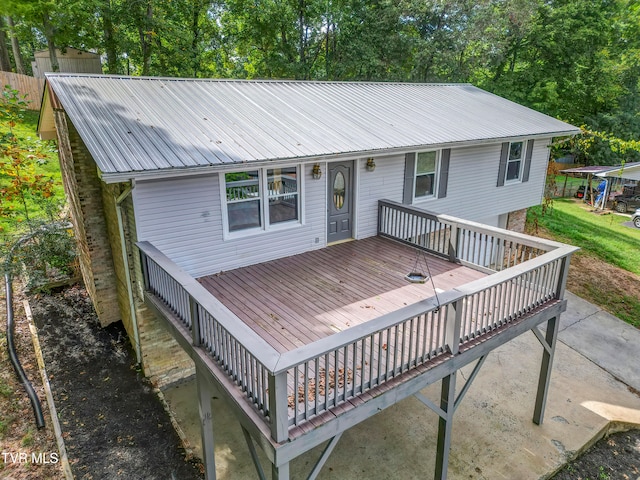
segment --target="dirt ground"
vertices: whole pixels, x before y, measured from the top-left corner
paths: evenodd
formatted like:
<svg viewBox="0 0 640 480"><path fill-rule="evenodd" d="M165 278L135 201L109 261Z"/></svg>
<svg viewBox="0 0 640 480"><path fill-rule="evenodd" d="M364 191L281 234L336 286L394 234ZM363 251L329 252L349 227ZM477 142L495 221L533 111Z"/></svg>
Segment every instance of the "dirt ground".
<svg viewBox="0 0 640 480"><path fill-rule="evenodd" d="M0 449L0 478L11 480L57 480L63 477L58 459L51 455L58 453L48 408L33 348L28 324L21 306L21 299L19 295L15 299L15 323L14 336L17 352L25 371L41 401L45 422L45 429L40 430L36 428L33 412L29 401L8 359L6 333L6 304L4 294L4 282L2 282L2 294L0 298ZM36 454L35 460L31 454ZM21 453L27 457L20 457Z"/></svg>
<svg viewBox="0 0 640 480"><path fill-rule="evenodd" d="M136 368L135 359L125 333L120 324L102 329L99 325L85 290L76 286L54 295L39 295L30 299L34 320L38 328L42 350L54 397L72 470L76 479L158 479L187 480L203 478L201 462L187 460L179 438L151 385Z"/></svg>
<svg viewBox="0 0 640 480"><path fill-rule="evenodd" d="M597 442L588 452L566 466L552 478L556 480L635 480L640 479L640 430L615 433Z"/></svg>

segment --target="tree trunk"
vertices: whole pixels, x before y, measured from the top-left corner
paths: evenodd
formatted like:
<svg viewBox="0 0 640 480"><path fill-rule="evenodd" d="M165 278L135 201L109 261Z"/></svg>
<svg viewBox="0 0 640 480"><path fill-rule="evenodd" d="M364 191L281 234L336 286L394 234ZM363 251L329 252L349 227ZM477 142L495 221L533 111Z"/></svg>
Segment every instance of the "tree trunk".
<svg viewBox="0 0 640 480"><path fill-rule="evenodd" d="M0 16L0 70L5 71L11 72L12 70L11 64L7 47L7 36L5 31L6 27L2 16Z"/></svg>
<svg viewBox="0 0 640 480"><path fill-rule="evenodd" d="M49 57L51 62L52 72L59 72L59 65L57 57L55 41L55 29L51 22L48 12L44 11L43 14L43 25L49 53Z"/></svg>
<svg viewBox="0 0 640 480"><path fill-rule="evenodd" d="M306 7L305 0L299 0L299 61L302 75L302 79L307 79L306 64L306 58L305 54L306 50L306 43L305 20L305 13Z"/></svg>
<svg viewBox="0 0 640 480"><path fill-rule="evenodd" d="M12 17L8 15L7 19L7 23L9 27L9 33L11 41L13 54L16 68L16 72L20 74L26 74L24 63L20 49L19 41L16 34L15 29L15 25Z"/></svg>
<svg viewBox="0 0 640 480"><path fill-rule="evenodd" d="M146 76L150 75L151 49L153 37L152 28L153 14L152 1L148 0L146 4L146 11L139 27L139 34L142 57L142 75Z"/></svg>
<svg viewBox="0 0 640 480"><path fill-rule="evenodd" d="M193 76L195 79L198 75L199 67L199 57L198 46L200 34L199 22L201 11L203 7L203 4L201 0L196 0L193 2L192 21L191 29L192 31L192 38L191 51L193 72Z"/></svg>
<svg viewBox="0 0 640 480"><path fill-rule="evenodd" d="M118 63L116 43L114 36L114 30L113 25L111 0L103 0L102 14L103 24L103 30L105 50L107 59L107 72L110 74L118 74Z"/></svg>

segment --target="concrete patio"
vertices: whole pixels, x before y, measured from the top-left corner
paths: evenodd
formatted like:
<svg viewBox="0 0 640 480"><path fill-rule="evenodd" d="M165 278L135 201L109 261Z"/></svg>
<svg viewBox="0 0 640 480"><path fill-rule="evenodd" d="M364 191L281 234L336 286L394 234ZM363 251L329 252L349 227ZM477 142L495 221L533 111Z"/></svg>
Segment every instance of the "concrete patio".
<svg viewBox="0 0 640 480"><path fill-rule="evenodd" d="M637 368L640 351L640 331L568 292L568 311L563 314L544 422L541 426L535 425L532 420L541 353L538 341L532 333L526 333L491 353L454 416L453 439L449 463L449 479L539 479L548 477L610 430L622 429L632 425L640 426L640 373ZM318 478L363 479L396 478L432 478L435 464L438 417L415 398L411 397L370 418L345 433ZM240 426L221 399L214 399L214 429L218 478L224 480L257 478ZM194 382L185 382L162 392L189 445L196 455L200 456L200 423ZM292 462L292 478L305 478L321 452L321 446ZM439 382L421 392L436 403L439 397ZM464 379L468 378L472 368L468 367L461 372ZM269 462L263 458L264 469L268 471Z"/></svg>

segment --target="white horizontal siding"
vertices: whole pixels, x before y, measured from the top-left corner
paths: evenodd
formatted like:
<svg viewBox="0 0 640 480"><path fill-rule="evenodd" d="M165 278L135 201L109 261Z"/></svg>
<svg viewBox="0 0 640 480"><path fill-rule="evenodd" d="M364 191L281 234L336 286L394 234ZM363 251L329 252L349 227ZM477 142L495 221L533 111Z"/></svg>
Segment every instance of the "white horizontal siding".
<svg viewBox="0 0 640 480"><path fill-rule="evenodd" d="M311 180L311 165L305 167L303 178L304 224L289 228L252 234L248 236L223 239L222 210L219 180L216 175L172 179L164 181L138 182L134 191L134 198L138 239L149 241L191 275L198 277L299 253L324 246L326 241L325 212L326 184L324 175L322 180Z"/></svg>
<svg viewBox="0 0 640 480"><path fill-rule="evenodd" d="M418 207L440 213L444 213L475 221L495 220L498 216L509 212L526 208L540 203L543 195L549 151L547 146L550 140L538 139L534 142L529 181L524 183L518 182L498 187L497 182L501 144L487 145L455 149L451 151L447 196L441 199L433 199L414 203Z"/></svg>
<svg viewBox="0 0 640 480"><path fill-rule="evenodd" d="M216 174L137 183L133 193L138 239L149 241L189 273L197 277L300 253L326 245L327 164L321 162L322 178L314 181L311 175L312 164L305 165L302 181L303 225L232 238L223 238L222 211L219 179ZM548 156L547 140L535 140L529 181L496 187L501 146L497 144L455 149L451 151L447 197L415 203L421 208L494 225L498 224L502 215L540 203L544 186ZM375 157L376 169L372 173L366 170L364 159L357 161L355 222L357 239L377 234L378 199L403 200L405 155Z"/></svg>
<svg viewBox="0 0 640 480"><path fill-rule="evenodd" d="M366 160L361 160L358 164L358 191L356 196L358 205L356 210L357 238L361 239L377 234L378 208L378 200L385 199L401 202L403 197L404 179L404 155L375 157L376 169L372 172L366 170Z"/></svg>

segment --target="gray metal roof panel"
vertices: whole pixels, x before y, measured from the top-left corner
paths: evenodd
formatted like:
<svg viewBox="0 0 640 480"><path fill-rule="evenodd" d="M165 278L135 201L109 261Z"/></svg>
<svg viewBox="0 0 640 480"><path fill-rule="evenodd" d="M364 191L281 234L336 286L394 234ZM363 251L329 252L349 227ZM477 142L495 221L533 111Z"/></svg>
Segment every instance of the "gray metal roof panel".
<svg viewBox="0 0 640 480"><path fill-rule="evenodd" d="M529 136L579 133L575 127L467 84L434 84L225 80L124 77L71 74L47 74L47 79L103 174L190 168L282 159L310 158L330 155L389 150Z"/></svg>

